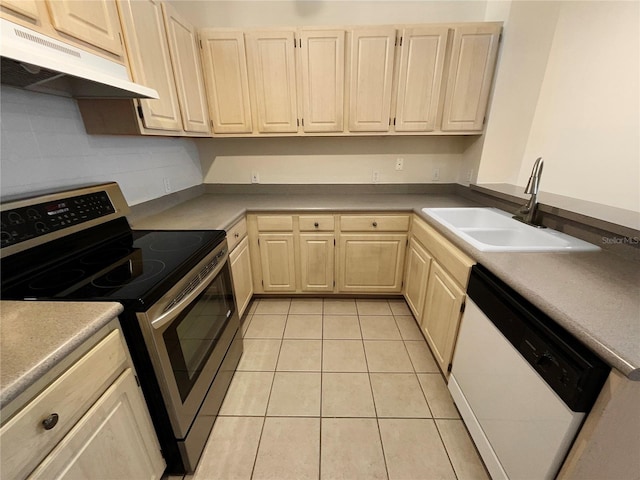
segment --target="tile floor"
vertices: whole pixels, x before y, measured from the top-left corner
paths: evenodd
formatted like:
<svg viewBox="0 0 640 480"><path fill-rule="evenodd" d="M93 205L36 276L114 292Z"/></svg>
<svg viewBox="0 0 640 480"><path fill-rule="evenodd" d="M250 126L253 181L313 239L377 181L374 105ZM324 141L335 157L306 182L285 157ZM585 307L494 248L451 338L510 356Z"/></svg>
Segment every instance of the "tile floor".
<svg viewBox="0 0 640 480"><path fill-rule="evenodd" d="M186 476L184 480L223 479L349 479L488 479L486 471L450 397L444 381L411 313L404 300L320 299L255 299L242 327L245 332L244 353L195 474Z"/></svg>

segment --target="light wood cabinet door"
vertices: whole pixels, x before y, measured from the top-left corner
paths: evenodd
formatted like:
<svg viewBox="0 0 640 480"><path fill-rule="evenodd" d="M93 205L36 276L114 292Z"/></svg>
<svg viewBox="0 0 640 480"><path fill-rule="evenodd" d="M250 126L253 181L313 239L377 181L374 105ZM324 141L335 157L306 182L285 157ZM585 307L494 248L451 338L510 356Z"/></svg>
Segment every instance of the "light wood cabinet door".
<svg viewBox="0 0 640 480"><path fill-rule="evenodd" d="M395 28L368 28L354 29L351 33L349 97L349 131L388 131L390 127L390 114L392 85L396 32Z"/></svg>
<svg viewBox="0 0 640 480"><path fill-rule="evenodd" d="M262 272L263 291L267 292L293 292L296 290L295 271L295 262L294 237L293 233L262 233L258 235L258 241Z"/></svg>
<svg viewBox="0 0 640 480"><path fill-rule="evenodd" d="M332 292L334 289L334 264L335 238L333 234L310 234L302 233L299 235L300 255L300 267L301 289L304 292Z"/></svg>
<svg viewBox="0 0 640 480"><path fill-rule="evenodd" d="M397 92L396 111L394 122L396 131L419 132L425 132L434 130L436 125L446 50L449 29L445 27L404 28L401 35L400 61Z"/></svg>
<svg viewBox="0 0 640 480"><path fill-rule="evenodd" d="M256 123L258 132L264 133L285 132L297 132L298 128L296 93L296 78L294 49L295 45L294 33L290 31L275 31L273 32L250 32L245 35L249 68L249 76Z"/></svg>
<svg viewBox="0 0 640 480"><path fill-rule="evenodd" d="M163 473L165 465L146 406L131 369L127 369L108 389L69 433L43 461L29 478L34 479L112 478L160 479Z"/></svg>
<svg viewBox="0 0 640 480"><path fill-rule="evenodd" d="M345 31L341 30L312 31L304 30L300 34L300 63L302 86L302 101L303 111L302 124L304 132L341 132L344 128L343 122L344 100L344 67Z"/></svg>
<svg viewBox="0 0 640 480"><path fill-rule="evenodd" d="M410 239L407 254L403 290L405 298L416 319L420 319L422 316L427 289L428 279L432 260L431 256L414 238Z"/></svg>
<svg viewBox="0 0 640 480"><path fill-rule="evenodd" d="M248 237L245 237L229 255L232 279L236 303L239 317L241 318L253 295L253 280L251 267Z"/></svg>
<svg viewBox="0 0 640 480"><path fill-rule="evenodd" d="M117 9L114 0L94 0L90 1L68 0L46 0L53 27L60 32L117 55L122 56L123 48L120 37L120 26Z"/></svg>
<svg viewBox="0 0 640 480"><path fill-rule="evenodd" d="M139 100L143 116L142 122L146 128L171 131L182 131L182 125L176 89L172 69L162 12L160 3L152 0L118 0L119 7L125 40L129 57L133 80L158 91L160 99L143 99Z"/></svg>
<svg viewBox="0 0 640 480"><path fill-rule="evenodd" d="M214 133L248 133L252 131L251 111L244 34L240 31L225 31L203 30L201 34L203 49L204 71L210 110Z"/></svg>
<svg viewBox="0 0 640 480"><path fill-rule="evenodd" d="M402 285L403 269L407 238L407 234L341 234L339 245L339 263L338 288L339 292L382 293L401 293Z"/></svg>
<svg viewBox="0 0 640 480"><path fill-rule="evenodd" d="M454 29L450 64L447 83L442 124L442 131L478 131L482 130L495 67L501 27L497 24L461 26Z"/></svg>
<svg viewBox="0 0 640 480"><path fill-rule="evenodd" d="M33 20L38 20L40 16L37 4L35 0L0 0L0 6L4 7L14 12L24 16Z"/></svg>
<svg viewBox="0 0 640 480"><path fill-rule="evenodd" d="M452 279L437 262L433 262L429 276L425 305L421 325L428 343L444 375L449 376L449 366L451 362L461 316L461 308L465 298L465 293Z"/></svg>
<svg viewBox="0 0 640 480"><path fill-rule="evenodd" d="M209 119L207 102L195 28L176 12L174 8L166 3L162 5L169 49L181 114L183 129L188 132L203 133L209 133Z"/></svg>

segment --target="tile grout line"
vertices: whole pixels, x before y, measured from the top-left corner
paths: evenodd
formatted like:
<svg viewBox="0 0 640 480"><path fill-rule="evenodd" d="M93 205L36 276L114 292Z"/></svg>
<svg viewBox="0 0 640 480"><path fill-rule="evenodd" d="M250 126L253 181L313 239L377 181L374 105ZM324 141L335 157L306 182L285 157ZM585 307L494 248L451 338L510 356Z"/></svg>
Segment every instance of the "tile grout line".
<svg viewBox="0 0 640 480"><path fill-rule="evenodd" d="M443 438L435 418L433 419L432 419L437 432L446 454L453 471L456 479L459 480L458 472L457 472L450 455L449 450L446 445Z"/></svg>
<svg viewBox="0 0 640 480"><path fill-rule="evenodd" d="M389 479L389 473L388 468L380 426L375 397L371 380L371 373L368 362L361 322L360 321L360 313L357 307L357 300L356 303L356 309L361 333L363 350L365 356L365 360L371 393L374 406L375 419L378 432L379 436L380 444L383 455L383 460L385 468L386 478ZM387 305L390 309L389 305L387 300Z"/></svg>
<svg viewBox="0 0 640 480"><path fill-rule="evenodd" d="M322 478L322 416L323 383L324 375L324 297L322 300L321 327L321 348L320 383L320 395L319 418L319 437L318 462L318 480Z"/></svg>
<svg viewBox="0 0 640 480"><path fill-rule="evenodd" d="M263 421L258 443L255 454L250 478L253 479L257 462L257 458L259 453L265 426L266 422L268 409L275 381L275 375L277 371L277 367L284 340L284 331L286 330L286 326L291 303L291 299L289 299L289 308L286 315L285 320L285 324L282 333L278 354L274 368L271 385L269 393L265 407L265 411L263 417ZM256 308L257 311L257 305Z"/></svg>

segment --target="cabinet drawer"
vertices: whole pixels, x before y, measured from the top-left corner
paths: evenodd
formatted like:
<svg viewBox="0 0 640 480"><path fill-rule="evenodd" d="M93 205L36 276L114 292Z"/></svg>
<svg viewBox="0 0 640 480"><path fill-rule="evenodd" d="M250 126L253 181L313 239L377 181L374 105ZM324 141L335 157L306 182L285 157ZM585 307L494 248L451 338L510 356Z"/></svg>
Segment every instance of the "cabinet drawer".
<svg viewBox="0 0 640 480"><path fill-rule="evenodd" d="M48 387L13 417L0 431L2 474L8 478L22 478L31 472L59 442L126 367L127 363L127 356L118 330L114 330L96 346L74 364ZM53 428L46 430L42 422L54 413L58 415L58 421Z"/></svg>
<svg viewBox="0 0 640 480"><path fill-rule="evenodd" d="M300 215L299 218L299 227L300 231L333 231L335 227L335 220L333 216L329 215Z"/></svg>
<svg viewBox="0 0 640 480"><path fill-rule="evenodd" d="M409 215L342 215L340 221L341 231L400 231L407 232L409 229Z"/></svg>
<svg viewBox="0 0 640 480"><path fill-rule="evenodd" d="M256 217L258 231L293 231L293 217L289 215L261 215Z"/></svg>
<svg viewBox="0 0 640 480"><path fill-rule="evenodd" d="M243 218L232 226L227 232L227 237L228 251L231 252L242 239L246 236L247 232L247 225L246 220L247 219Z"/></svg>
<svg viewBox="0 0 640 480"><path fill-rule="evenodd" d="M451 275L456 282L466 290L471 267L476 262L454 246L444 237L418 217L415 217L412 227L412 234L426 249L430 251L437 260Z"/></svg>

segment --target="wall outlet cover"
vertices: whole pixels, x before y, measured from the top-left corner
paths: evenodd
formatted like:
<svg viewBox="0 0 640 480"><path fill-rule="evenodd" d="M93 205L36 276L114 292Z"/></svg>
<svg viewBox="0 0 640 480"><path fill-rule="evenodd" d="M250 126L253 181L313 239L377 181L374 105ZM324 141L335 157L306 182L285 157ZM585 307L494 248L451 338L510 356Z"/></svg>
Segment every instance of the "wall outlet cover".
<svg viewBox="0 0 640 480"><path fill-rule="evenodd" d="M377 171L373 171L372 179L373 183L378 183L380 179L380 172Z"/></svg>
<svg viewBox="0 0 640 480"><path fill-rule="evenodd" d="M251 183L260 183L259 173L255 171L252 171L251 176Z"/></svg>
<svg viewBox="0 0 640 480"><path fill-rule="evenodd" d="M400 157L399 156L396 160L395 170L399 171L403 170L403 163L404 159Z"/></svg>
<svg viewBox="0 0 640 480"><path fill-rule="evenodd" d="M164 187L165 193L170 193L171 191L171 185L170 180L168 177L164 177L163 180Z"/></svg>

